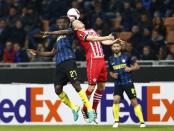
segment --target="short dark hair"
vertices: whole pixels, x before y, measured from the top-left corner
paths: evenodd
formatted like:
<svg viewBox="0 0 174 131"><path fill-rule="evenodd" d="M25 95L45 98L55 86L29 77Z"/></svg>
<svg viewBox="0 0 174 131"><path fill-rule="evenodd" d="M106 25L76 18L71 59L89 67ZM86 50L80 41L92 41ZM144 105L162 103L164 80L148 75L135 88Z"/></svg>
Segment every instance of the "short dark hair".
<svg viewBox="0 0 174 131"><path fill-rule="evenodd" d="M69 25L70 23L70 19L66 16L61 16L56 19L64 19Z"/></svg>
<svg viewBox="0 0 174 131"><path fill-rule="evenodd" d="M118 41L114 43L111 45L118 44L121 46L121 41Z"/></svg>

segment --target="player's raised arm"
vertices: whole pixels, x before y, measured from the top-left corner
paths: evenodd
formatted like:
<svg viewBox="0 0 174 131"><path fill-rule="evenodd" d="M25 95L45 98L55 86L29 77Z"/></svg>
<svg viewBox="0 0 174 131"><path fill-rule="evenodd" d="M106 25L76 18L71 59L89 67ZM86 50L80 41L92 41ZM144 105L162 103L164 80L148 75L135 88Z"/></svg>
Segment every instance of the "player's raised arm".
<svg viewBox="0 0 174 131"><path fill-rule="evenodd" d="M122 44L124 44L127 43L119 38L118 39L112 40L107 40L100 42L104 45L111 45L115 43L120 42Z"/></svg>
<svg viewBox="0 0 174 131"><path fill-rule="evenodd" d="M61 30L50 32L41 32L42 35L69 35L73 33L74 32L70 29L65 29L67 30Z"/></svg>
<svg viewBox="0 0 174 131"><path fill-rule="evenodd" d="M86 37L86 41L88 41L101 42L107 40L114 40L114 36L113 35L103 36L99 36L87 35Z"/></svg>
<svg viewBox="0 0 174 131"><path fill-rule="evenodd" d="M118 39L112 40L105 40L100 42L104 45L111 45L115 43L121 41L119 42L123 42L119 37Z"/></svg>
<svg viewBox="0 0 174 131"><path fill-rule="evenodd" d="M136 62L134 62L132 63L130 67L126 67L125 70L126 72L130 72L135 71L140 69L140 68L139 64L134 60L131 60Z"/></svg>
<svg viewBox="0 0 174 131"><path fill-rule="evenodd" d="M132 71L135 71L140 69L140 67L138 63L136 61L132 66L131 64Z"/></svg>
<svg viewBox="0 0 174 131"><path fill-rule="evenodd" d="M43 52L37 51L33 49L29 49L27 50L31 55L36 56L36 55L39 56L46 56L44 57L54 56L56 53L56 49L53 48L50 52Z"/></svg>

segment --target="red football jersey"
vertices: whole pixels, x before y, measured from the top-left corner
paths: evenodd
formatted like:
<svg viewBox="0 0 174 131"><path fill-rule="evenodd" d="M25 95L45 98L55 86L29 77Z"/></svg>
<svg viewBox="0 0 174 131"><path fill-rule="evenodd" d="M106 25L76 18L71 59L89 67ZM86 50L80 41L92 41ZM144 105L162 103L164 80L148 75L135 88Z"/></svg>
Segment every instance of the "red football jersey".
<svg viewBox="0 0 174 131"><path fill-rule="evenodd" d="M76 35L79 41L85 50L86 52L86 59L93 58L104 58L104 55L102 47L100 42L99 42L86 41L86 39L87 35L91 35L98 36L98 33L92 29L87 29L89 30L81 31L76 31Z"/></svg>

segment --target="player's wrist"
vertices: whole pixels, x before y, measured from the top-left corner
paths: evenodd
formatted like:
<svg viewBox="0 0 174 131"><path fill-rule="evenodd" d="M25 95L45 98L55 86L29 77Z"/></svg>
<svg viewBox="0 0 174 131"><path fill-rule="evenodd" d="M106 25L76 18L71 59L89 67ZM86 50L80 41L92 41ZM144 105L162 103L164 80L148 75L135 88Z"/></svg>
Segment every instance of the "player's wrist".
<svg viewBox="0 0 174 131"><path fill-rule="evenodd" d="M132 67L130 67L130 71L133 71L135 69Z"/></svg>
<svg viewBox="0 0 174 131"><path fill-rule="evenodd" d="M105 40L111 40L111 37L109 36L104 37L107 39Z"/></svg>

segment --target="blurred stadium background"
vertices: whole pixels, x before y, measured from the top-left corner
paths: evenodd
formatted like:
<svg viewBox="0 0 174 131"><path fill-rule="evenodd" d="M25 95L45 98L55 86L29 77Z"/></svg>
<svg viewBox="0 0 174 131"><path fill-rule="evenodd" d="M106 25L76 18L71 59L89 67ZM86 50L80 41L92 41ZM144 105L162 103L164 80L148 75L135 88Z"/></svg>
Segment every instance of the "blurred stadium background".
<svg viewBox="0 0 174 131"><path fill-rule="evenodd" d="M171 94L174 90L174 19L174 0L0 0L0 84L0 109L0 117L2 119L3 110L2 101L8 98L8 92L15 91L19 86L11 83L24 83L24 87L31 87L25 83L46 84L52 83L55 66L54 62L54 58L36 57L31 57L26 51L26 49L31 48L41 51L46 51L51 50L55 42L56 38L42 39L38 32L43 31L52 31L56 30L55 21L58 16L66 15L68 8L77 8L81 13L81 19L85 24L87 28L93 28L102 35L107 35L111 32L115 32L115 37L121 38L127 42L122 47L124 51L137 58L141 67L140 71L133 73L133 76L136 83L142 83L145 85L150 82L160 87L162 91L164 91L163 95L159 96L161 98L168 99L170 107L170 111L169 118L165 121L162 122L162 118L165 113L161 114L160 124L165 125L173 125L174 117L174 98ZM41 129L46 131L49 130L68 130L72 129L77 130L114 130L109 126L64 126L54 126L56 127L48 126L43 127L31 126L20 127L14 126L4 126L4 122L0 119L0 130L14 131L23 130L37 130ZM81 81L85 84L86 82L86 71L85 55L84 51L77 41L75 39L73 46L77 59ZM151 131L174 130L173 126L154 126L143 129ZM123 126L118 130L138 130L137 126ZM110 47L106 46L103 46L106 59L111 55ZM13 103L16 99L11 92L9 97ZM154 114L161 112L160 107L154 111ZM4 84L8 84L8 88L3 90ZM20 94L19 97L26 99L24 95ZM114 81L109 77L108 82ZM167 113L168 108L162 110ZM21 92L25 95L25 91L19 91ZM38 85L42 87L46 85ZM17 125L22 123L17 123L14 125ZM14 87L14 90L9 89ZM51 90L53 95L55 93ZM161 106L164 104L158 104Z"/></svg>

